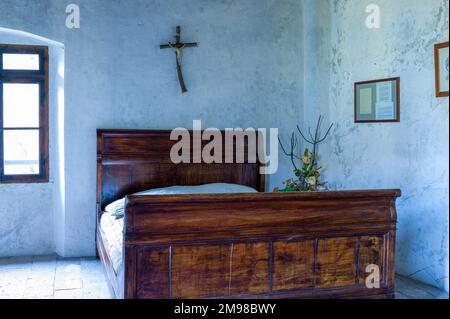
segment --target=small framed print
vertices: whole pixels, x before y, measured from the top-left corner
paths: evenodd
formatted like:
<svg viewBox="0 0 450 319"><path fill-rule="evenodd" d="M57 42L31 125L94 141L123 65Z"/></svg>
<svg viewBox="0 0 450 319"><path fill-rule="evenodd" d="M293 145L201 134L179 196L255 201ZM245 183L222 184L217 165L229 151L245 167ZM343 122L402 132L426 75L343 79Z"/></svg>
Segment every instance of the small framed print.
<svg viewBox="0 0 450 319"><path fill-rule="evenodd" d="M444 42L446 43L436 44L434 52L435 57L435 67L436 97L449 97L449 42Z"/></svg>
<svg viewBox="0 0 450 319"><path fill-rule="evenodd" d="M355 123L366 123L389 122L400 122L400 77L395 78L391 78L376 80L355 83L355 104L354 108L355 114Z"/></svg>

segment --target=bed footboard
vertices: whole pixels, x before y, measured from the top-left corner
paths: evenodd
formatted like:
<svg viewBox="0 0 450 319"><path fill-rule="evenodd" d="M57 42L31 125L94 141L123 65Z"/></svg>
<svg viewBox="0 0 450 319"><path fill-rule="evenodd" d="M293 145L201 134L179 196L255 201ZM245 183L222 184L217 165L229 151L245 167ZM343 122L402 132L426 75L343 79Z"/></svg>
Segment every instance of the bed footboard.
<svg viewBox="0 0 450 319"><path fill-rule="evenodd" d="M395 200L401 193L397 190L322 192L316 193L294 194L265 193L225 195L135 196L127 197L125 234L123 298L367 298L381 298L394 297L394 262L396 215Z"/></svg>

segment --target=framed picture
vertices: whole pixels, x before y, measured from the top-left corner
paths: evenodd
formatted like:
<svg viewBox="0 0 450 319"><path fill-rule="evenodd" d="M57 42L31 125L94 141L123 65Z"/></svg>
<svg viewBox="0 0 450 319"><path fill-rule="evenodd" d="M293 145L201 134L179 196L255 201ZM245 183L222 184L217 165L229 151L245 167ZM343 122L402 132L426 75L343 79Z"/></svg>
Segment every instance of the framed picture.
<svg viewBox="0 0 450 319"><path fill-rule="evenodd" d="M355 117L355 123L366 123L389 122L400 122L400 77L395 78L391 78L376 80L355 83L355 103L354 107Z"/></svg>
<svg viewBox="0 0 450 319"><path fill-rule="evenodd" d="M444 43L438 44L435 45L435 63L436 93L436 97L449 97L449 42Z"/></svg>

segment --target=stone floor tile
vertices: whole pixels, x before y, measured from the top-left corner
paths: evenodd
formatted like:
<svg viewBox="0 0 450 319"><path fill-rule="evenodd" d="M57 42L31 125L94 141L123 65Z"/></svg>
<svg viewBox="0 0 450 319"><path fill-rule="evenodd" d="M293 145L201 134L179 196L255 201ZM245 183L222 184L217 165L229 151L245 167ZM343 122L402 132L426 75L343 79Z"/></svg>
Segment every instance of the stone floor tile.
<svg viewBox="0 0 450 319"><path fill-rule="evenodd" d="M437 299L448 299L448 293L430 285L424 284L417 281L415 282L415 286L417 289L425 291L433 296Z"/></svg>
<svg viewBox="0 0 450 319"><path fill-rule="evenodd" d="M81 272L81 265L76 263L70 262L62 264L61 263L57 263L56 270L57 273L64 273L64 275L71 275L75 274L79 276Z"/></svg>
<svg viewBox="0 0 450 319"><path fill-rule="evenodd" d="M406 296L410 299L448 299L448 293L435 287L420 282L408 277L397 275L396 278L396 290Z"/></svg>
<svg viewBox="0 0 450 319"><path fill-rule="evenodd" d="M53 295L52 296L48 296L32 297L25 297L19 299L27 299L40 300L55 299Z"/></svg>
<svg viewBox="0 0 450 319"><path fill-rule="evenodd" d="M24 293L24 298L34 298L38 299L50 297L53 297L54 293L54 286L52 285L36 285L34 286L27 286Z"/></svg>
<svg viewBox="0 0 450 319"><path fill-rule="evenodd" d="M88 262L82 262L81 265L81 271L84 273L93 273L91 272L98 273L102 273L103 271L103 266L97 261L92 261Z"/></svg>
<svg viewBox="0 0 450 319"><path fill-rule="evenodd" d="M31 268L0 268L0 279L3 278L23 277L27 278L31 271Z"/></svg>
<svg viewBox="0 0 450 319"><path fill-rule="evenodd" d="M13 299L23 299L23 295L21 294L10 294L4 295L0 294L0 300Z"/></svg>
<svg viewBox="0 0 450 319"><path fill-rule="evenodd" d="M83 285L83 298L86 299L111 299L111 296L107 285L106 282L102 282L104 283L84 284Z"/></svg>
<svg viewBox="0 0 450 319"><path fill-rule="evenodd" d="M55 290L54 294L54 298L57 299L82 299L83 297L82 289L70 289L66 290Z"/></svg>
<svg viewBox="0 0 450 319"><path fill-rule="evenodd" d="M40 277L36 277L28 278L28 279L26 283L26 287L29 288L37 287L42 286L50 286L54 287L55 282L55 278L53 274L53 277L46 274Z"/></svg>
<svg viewBox="0 0 450 319"><path fill-rule="evenodd" d="M86 283L90 284L101 283L105 283L106 279L104 273L102 272L95 273L91 272L91 273L82 274L82 279L83 285Z"/></svg>
<svg viewBox="0 0 450 319"><path fill-rule="evenodd" d="M399 292L403 295L404 295L410 299L436 299L434 296L425 291L417 289L411 288L413 289L400 290Z"/></svg>
<svg viewBox="0 0 450 319"><path fill-rule="evenodd" d="M19 281L21 282L13 281L7 282L9 283L4 282L0 284L0 295L23 295L25 291L26 283L26 281Z"/></svg>
<svg viewBox="0 0 450 319"><path fill-rule="evenodd" d="M55 280L55 285L54 283L55 290L64 290L77 289L81 289L82 287L82 282L81 278L66 278L62 277L60 278L56 277Z"/></svg>
<svg viewBox="0 0 450 319"><path fill-rule="evenodd" d="M8 269L10 270L6 270L0 271L0 293L4 292L6 288L8 291L20 289L24 288L27 280L28 279L29 271L21 269Z"/></svg>
<svg viewBox="0 0 450 319"><path fill-rule="evenodd" d="M55 274L55 282L57 283L61 283L71 281L80 281L81 279L81 265L76 263L70 262L62 264L58 263ZM80 287L62 287L62 289L77 288L82 288Z"/></svg>
<svg viewBox="0 0 450 319"><path fill-rule="evenodd" d="M51 283L53 284L55 280L55 271L47 270L40 270L36 271L33 271L29 273L28 277L28 281L32 281L33 280L38 284L46 284Z"/></svg>
<svg viewBox="0 0 450 319"><path fill-rule="evenodd" d="M395 291L395 299L410 299L410 298L402 293L397 291L396 293Z"/></svg>
<svg viewBox="0 0 450 319"><path fill-rule="evenodd" d="M56 257L51 258L45 257L47 258L35 259L33 260L31 268L32 271L47 270L51 270L55 271L56 270L57 260L56 262Z"/></svg>

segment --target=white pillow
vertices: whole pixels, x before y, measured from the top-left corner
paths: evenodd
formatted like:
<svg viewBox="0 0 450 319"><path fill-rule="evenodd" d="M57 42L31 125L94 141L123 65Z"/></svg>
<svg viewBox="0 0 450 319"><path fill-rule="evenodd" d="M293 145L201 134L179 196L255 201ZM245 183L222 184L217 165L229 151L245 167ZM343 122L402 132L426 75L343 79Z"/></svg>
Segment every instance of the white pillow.
<svg viewBox="0 0 450 319"><path fill-rule="evenodd" d="M221 194L244 193L255 193L258 191L253 188L237 184L217 183L207 184L196 186L174 186L162 188L152 189L145 191L139 192L132 195L172 195L195 194ZM110 214L114 216L118 219L124 217L125 202L125 198L122 198L106 206L105 211Z"/></svg>

